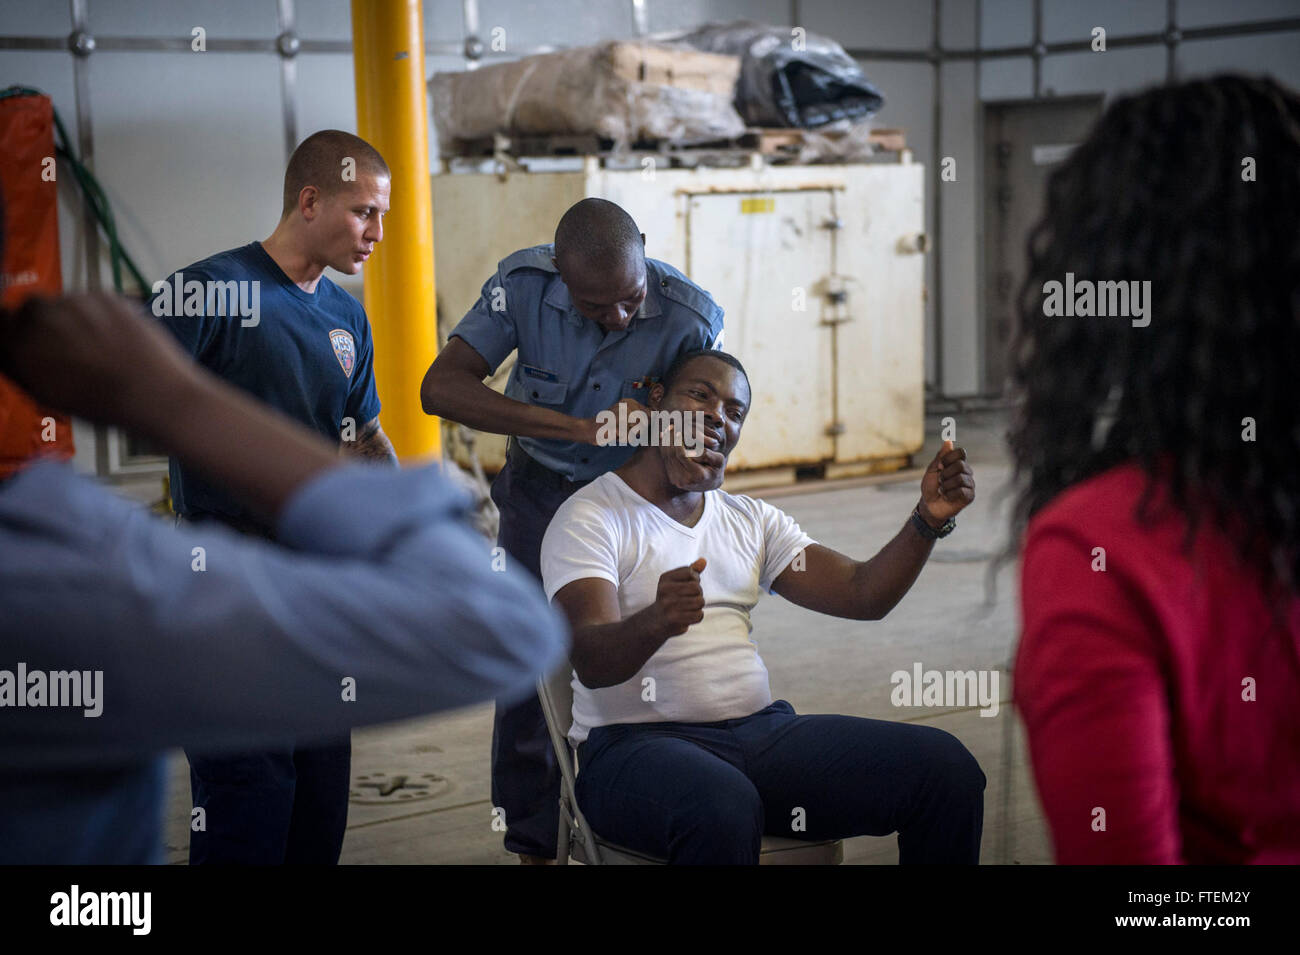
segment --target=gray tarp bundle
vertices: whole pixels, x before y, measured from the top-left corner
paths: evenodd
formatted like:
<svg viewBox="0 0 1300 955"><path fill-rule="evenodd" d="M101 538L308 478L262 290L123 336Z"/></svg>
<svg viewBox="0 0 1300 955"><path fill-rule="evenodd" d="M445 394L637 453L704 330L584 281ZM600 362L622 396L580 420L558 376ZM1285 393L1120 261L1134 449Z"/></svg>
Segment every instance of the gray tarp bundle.
<svg viewBox="0 0 1300 955"><path fill-rule="evenodd" d="M742 58L741 74L736 87L735 107L748 126L813 128L843 120L856 122L876 113L883 104L883 96L838 43L816 34L796 35L793 29L746 21L723 24L711 24L689 33L665 37L703 51L736 55Z"/></svg>

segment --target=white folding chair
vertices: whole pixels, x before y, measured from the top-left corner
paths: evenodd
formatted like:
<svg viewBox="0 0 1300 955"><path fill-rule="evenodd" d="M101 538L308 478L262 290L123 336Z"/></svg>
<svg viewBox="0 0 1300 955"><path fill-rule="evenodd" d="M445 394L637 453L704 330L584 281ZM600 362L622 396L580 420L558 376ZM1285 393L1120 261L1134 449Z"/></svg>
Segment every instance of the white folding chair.
<svg viewBox="0 0 1300 955"><path fill-rule="evenodd" d="M538 693L561 774L557 863L564 866L570 857L583 864L665 865L665 860L619 846L599 837L586 822L575 799L575 755L567 738L572 722L572 671L566 660L565 665L547 678L538 681ZM843 858L843 846L840 840L810 841L768 836L763 836L760 853L760 865L839 865Z"/></svg>

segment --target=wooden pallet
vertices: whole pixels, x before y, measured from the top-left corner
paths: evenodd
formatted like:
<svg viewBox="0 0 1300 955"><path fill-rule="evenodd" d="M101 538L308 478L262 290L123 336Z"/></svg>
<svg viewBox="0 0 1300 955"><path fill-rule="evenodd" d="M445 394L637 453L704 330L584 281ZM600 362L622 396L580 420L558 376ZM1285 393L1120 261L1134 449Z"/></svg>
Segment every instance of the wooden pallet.
<svg viewBox="0 0 1300 955"><path fill-rule="evenodd" d="M775 128L762 128L749 131L758 138L758 151L766 155L778 155L784 152L797 152L805 143L808 131L801 129ZM906 148L905 129L872 129L869 134L869 141L877 150L900 152ZM842 133L821 134L833 139L842 138Z"/></svg>
<svg viewBox="0 0 1300 955"><path fill-rule="evenodd" d="M524 134L510 136L502 135L471 140L457 139L442 151L444 158L486 158L503 155L514 157L612 156L618 152L615 141L592 134ZM665 141L645 141L633 143L626 152L667 154L706 151L737 150L754 152L757 139L747 134L739 138L687 145L675 144Z"/></svg>
<svg viewBox="0 0 1300 955"><path fill-rule="evenodd" d="M442 151L443 158L452 159L592 156L601 158L632 154L662 156L672 165L694 165L719 161L745 162L749 156L758 153L777 163L796 159L806 139L806 131L799 129L776 129L761 128L749 130L738 138L686 145L660 141L638 142L619 152L614 141L591 134L529 134L452 140ZM901 129L877 129L870 132L869 140L877 150L897 153L906 149L905 131Z"/></svg>

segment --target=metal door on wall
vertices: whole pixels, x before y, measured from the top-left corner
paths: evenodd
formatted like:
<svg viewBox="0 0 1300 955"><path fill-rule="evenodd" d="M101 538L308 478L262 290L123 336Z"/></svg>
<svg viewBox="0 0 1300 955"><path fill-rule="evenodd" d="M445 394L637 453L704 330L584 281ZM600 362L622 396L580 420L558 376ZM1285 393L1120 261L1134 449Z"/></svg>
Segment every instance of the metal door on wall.
<svg viewBox="0 0 1300 955"><path fill-rule="evenodd" d="M825 461L834 455L834 441L826 430L833 417L833 359L828 326L822 324L822 291L832 270L832 236L825 223L832 219L832 196L826 189L702 194L688 196L687 273L711 294L725 311L724 349L740 359L750 376L753 398L740 443L729 459L729 468L764 467Z"/></svg>
<svg viewBox="0 0 1300 955"><path fill-rule="evenodd" d="M1027 270L1026 247L1029 232L1042 213L1046 182L1052 170L1086 134L1101 113L1104 98L1092 95L985 104L985 156L983 356L985 392L1002 392L1009 369L1009 348L1019 327L1015 300Z"/></svg>

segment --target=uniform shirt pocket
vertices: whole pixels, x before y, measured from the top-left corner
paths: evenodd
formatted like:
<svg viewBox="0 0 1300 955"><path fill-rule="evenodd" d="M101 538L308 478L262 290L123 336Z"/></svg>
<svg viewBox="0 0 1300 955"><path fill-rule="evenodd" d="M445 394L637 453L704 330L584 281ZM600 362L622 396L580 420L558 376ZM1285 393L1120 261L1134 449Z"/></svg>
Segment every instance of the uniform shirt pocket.
<svg viewBox="0 0 1300 955"><path fill-rule="evenodd" d="M567 382L561 380L552 372L530 366L521 365L519 369L519 380L526 398L532 402L557 405L562 404L566 398L568 387Z"/></svg>

